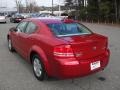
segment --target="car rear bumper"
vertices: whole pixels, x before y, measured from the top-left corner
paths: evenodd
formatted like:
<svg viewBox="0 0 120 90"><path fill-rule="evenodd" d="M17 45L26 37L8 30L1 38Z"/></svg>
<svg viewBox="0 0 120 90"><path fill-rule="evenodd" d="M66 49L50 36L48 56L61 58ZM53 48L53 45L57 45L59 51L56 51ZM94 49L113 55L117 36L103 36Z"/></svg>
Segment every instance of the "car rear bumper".
<svg viewBox="0 0 120 90"><path fill-rule="evenodd" d="M55 63L53 69L54 76L62 79L67 78L72 78L85 76L99 71L104 69L107 65L109 61L109 59L110 53L108 49L105 53L99 56L85 60L77 60L73 59L65 60L62 59L62 60L59 59L55 60ZM91 71L90 64L97 61L100 61L100 67L96 69L92 70Z"/></svg>

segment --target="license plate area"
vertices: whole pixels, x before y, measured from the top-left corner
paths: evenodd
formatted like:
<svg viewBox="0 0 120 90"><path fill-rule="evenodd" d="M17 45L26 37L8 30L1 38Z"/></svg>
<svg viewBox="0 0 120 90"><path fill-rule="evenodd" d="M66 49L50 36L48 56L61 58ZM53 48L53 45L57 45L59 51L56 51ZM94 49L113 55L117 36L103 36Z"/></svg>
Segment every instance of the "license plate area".
<svg viewBox="0 0 120 90"><path fill-rule="evenodd" d="M101 67L100 65L100 61L97 61L90 63L90 69L93 70L97 69Z"/></svg>

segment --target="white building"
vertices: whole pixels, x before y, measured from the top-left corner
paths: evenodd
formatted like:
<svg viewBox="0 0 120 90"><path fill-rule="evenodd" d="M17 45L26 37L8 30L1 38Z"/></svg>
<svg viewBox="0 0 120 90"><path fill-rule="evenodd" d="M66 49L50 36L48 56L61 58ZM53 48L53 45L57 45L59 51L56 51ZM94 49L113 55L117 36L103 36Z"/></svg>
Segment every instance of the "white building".
<svg viewBox="0 0 120 90"><path fill-rule="evenodd" d="M0 13L8 13L17 12L17 8L10 8L4 7L0 7Z"/></svg>

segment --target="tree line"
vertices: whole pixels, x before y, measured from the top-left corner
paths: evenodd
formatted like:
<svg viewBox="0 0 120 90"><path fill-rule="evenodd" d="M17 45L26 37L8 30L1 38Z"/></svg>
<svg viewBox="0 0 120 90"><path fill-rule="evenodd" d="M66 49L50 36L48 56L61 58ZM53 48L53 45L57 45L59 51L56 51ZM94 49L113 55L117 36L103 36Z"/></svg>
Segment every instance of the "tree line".
<svg viewBox="0 0 120 90"><path fill-rule="evenodd" d="M67 9L72 10L73 10L70 14L74 16L78 19L83 21L92 22L97 22L101 23L99 22L112 23L120 23L120 0L65 0L65 5Z"/></svg>
<svg viewBox="0 0 120 90"><path fill-rule="evenodd" d="M15 0L16 5L18 13L25 13L23 12L28 13L40 12L39 11L39 7L36 2L35 0L25 0L25 6L22 2L22 0Z"/></svg>

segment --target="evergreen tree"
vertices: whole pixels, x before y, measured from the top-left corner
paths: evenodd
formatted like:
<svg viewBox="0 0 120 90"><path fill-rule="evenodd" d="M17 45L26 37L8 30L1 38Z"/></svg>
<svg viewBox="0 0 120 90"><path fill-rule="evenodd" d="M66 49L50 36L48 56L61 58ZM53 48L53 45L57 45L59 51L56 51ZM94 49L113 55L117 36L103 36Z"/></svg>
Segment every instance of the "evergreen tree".
<svg viewBox="0 0 120 90"><path fill-rule="evenodd" d="M104 21L111 22L118 22L118 19L120 23L120 0L65 0L66 2L66 3L65 5L71 9L74 9L78 12L79 10L79 13L77 13L79 15L79 19L81 19L91 21L91 20L93 21L97 21L106 22ZM85 2L87 1L88 3L86 4ZM74 12L73 14L75 14Z"/></svg>

